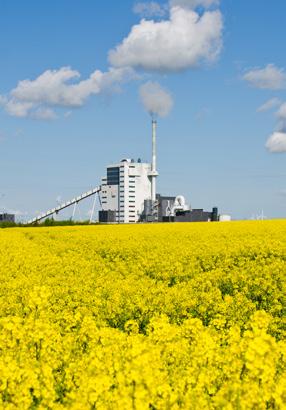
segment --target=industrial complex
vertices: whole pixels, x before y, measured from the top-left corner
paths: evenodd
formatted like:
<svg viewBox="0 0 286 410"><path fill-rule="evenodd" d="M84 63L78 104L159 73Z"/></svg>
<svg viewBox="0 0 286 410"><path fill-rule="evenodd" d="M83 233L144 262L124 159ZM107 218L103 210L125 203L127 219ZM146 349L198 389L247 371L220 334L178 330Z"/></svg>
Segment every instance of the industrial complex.
<svg viewBox="0 0 286 410"><path fill-rule="evenodd" d="M196 209L192 210L183 196L162 196L156 192L156 180L158 176L157 165L156 144L157 122L154 118L152 121L152 160L151 164L142 162L141 159L122 159L118 164L112 164L107 167L106 174L102 179L100 195L102 210L99 211L99 221L106 223L127 223L150 222L184 222L207 221L218 221L218 208L213 208L212 212L206 212L201 209Z"/></svg>
<svg viewBox="0 0 286 410"><path fill-rule="evenodd" d="M105 223L127 223L150 222L184 222L207 221L218 221L218 212L217 208L213 208L212 212L206 212L201 209L191 209L183 196L163 196L161 195L152 190L152 182L159 173L152 171L152 165L148 163L142 163L140 159L136 161L131 159L123 159L119 164L113 164L108 166L106 176L102 178L100 196L102 209L99 212L99 221ZM152 199L153 191L156 199Z"/></svg>
<svg viewBox="0 0 286 410"><path fill-rule="evenodd" d="M36 223L46 218L55 216L64 209L73 206L73 216L74 218L76 208L80 202L89 197L93 196L95 197L90 219L92 223L95 210L96 195L99 197L100 209L98 215L98 221L102 223L113 223L126 224L160 222L201 222L225 220L225 216L219 217L218 210L215 206L209 213L201 209L192 209L185 199L183 195L173 196L164 196L156 192L156 184L158 175L157 166L156 144L157 134L157 122L155 118L152 118L152 163L142 162L140 158L137 160L127 158L123 159L116 163L108 165L106 169L106 173L101 180L101 185L87 192L48 211L29 221L28 224ZM229 216L226 220L230 220Z"/></svg>

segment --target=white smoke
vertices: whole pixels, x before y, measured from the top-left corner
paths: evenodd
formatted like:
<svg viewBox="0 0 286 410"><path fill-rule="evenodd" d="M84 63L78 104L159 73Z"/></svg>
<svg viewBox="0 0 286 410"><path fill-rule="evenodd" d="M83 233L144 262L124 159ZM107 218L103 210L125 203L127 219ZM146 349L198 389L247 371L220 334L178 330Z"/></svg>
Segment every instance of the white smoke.
<svg viewBox="0 0 286 410"><path fill-rule="evenodd" d="M150 81L140 87L139 93L142 102L147 112L148 112L153 116L157 116L164 117L168 115L171 110L173 106L173 100L171 94L160 85L159 83Z"/></svg>

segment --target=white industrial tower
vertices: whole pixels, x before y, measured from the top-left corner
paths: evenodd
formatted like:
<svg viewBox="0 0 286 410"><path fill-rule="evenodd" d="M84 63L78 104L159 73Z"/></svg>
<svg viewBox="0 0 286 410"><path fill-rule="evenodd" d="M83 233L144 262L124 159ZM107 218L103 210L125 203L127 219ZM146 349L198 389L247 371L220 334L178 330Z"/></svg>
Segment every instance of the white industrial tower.
<svg viewBox="0 0 286 410"><path fill-rule="evenodd" d="M115 211L115 222L122 223L135 223L141 220L145 210L145 202L147 201L149 205L149 215L153 215L157 214L156 201L156 178L158 177L157 166L156 143L157 123L156 119L152 116L152 160L151 164L129 159L124 159L118 163L107 166L106 176L102 178L101 185L102 189L100 194L102 207L102 211Z"/></svg>
<svg viewBox="0 0 286 410"><path fill-rule="evenodd" d="M147 199L151 200L151 182L149 176L151 172L151 165L148 163L142 163L141 160L136 161L129 159L122 159L119 163L110 165L107 168L106 177L103 177L101 185L102 189L100 194L102 207L102 211L115 211L115 222L122 223L134 223L139 222L144 210L144 201Z"/></svg>
<svg viewBox="0 0 286 410"><path fill-rule="evenodd" d="M153 207L155 205L156 197L156 179L159 175L156 168L157 166L157 157L156 148L157 128L157 122L155 118L153 116L152 121L152 158L151 171L149 174L149 176L151 180L151 198L153 203Z"/></svg>

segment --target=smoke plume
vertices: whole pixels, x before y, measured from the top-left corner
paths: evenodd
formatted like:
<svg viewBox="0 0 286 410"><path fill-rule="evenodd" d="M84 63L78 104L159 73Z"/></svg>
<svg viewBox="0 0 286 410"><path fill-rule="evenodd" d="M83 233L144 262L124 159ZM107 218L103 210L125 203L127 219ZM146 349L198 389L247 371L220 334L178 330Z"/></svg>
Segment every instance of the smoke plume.
<svg viewBox="0 0 286 410"><path fill-rule="evenodd" d="M168 91L161 87L160 83L149 81L140 87L139 93L142 102L147 112L148 112L153 116L157 116L164 117L168 115L171 110L173 106L173 101L172 97Z"/></svg>

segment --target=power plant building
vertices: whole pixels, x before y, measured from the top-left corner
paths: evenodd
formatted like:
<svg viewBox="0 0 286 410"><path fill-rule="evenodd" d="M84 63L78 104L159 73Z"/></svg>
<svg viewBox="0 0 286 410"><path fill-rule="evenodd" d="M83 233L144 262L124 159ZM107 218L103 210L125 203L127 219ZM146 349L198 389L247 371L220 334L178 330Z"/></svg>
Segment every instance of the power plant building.
<svg viewBox="0 0 286 410"><path fill-rule="evenodd" d="M157 167L156 142L157 133L157 121L152 117L152 163L141 162L139 158L137 162L130 159L123 159L118 163L107 166L106 176L102 177L100 194L101 206L99 213L99 222L108 223L126 223L149 222L170 222L213 221L217 220L217 210L215 209L211 212L205 212L201 209L193 210L187 204L183 196L171 197L172 196L165 197L156 193L156 180L158 176Z"/></svg>
<svg viewBox="0 0 286 410"><path fill-rule="evenodd" d="M119 163L107 166L106 176L102 178L100 195L101 203L101 211L99 211L99 222L108 223L126 223L149 222L187 222L218 221L218 208L213 208L212 212L207 212L202 209L192 209L186 202L184 196L161 196L156 191L156 180L158 176L157 167L156 141L157 137L157 120L152 116L152 159L151 163L142 163L140 159L136 162L130 159L124 159Z"/></svg>
<svg viewBox="0 0 286 410"><path fill-rule="evenodd" d="M150 163L143 163L140 159L136 162L130 159L123 159L120 163L114 164L108 166L106 176L102 178L100 196L102 209L99 213L99 218L100 222L134 223L139 222L143 213L145 200L151 200L152 188L150 175L152 171Z"/></svg>

